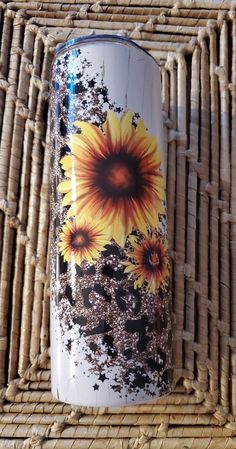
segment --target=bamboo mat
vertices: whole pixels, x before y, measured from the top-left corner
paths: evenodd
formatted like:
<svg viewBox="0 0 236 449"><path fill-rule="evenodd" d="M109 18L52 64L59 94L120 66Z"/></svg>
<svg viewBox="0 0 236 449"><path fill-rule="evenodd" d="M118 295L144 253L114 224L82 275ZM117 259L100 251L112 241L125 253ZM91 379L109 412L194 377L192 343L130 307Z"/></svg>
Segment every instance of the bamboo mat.
<svg viewBox="0 0 236 449"><path fill-rule="evenodd" d="M220 0L213 1L131 0L84 0L61 2L0 2L0 329L0 448L85 449L236 449L236 2ZM174 349L176 388L174 393L153 403L112 409L77 408L57 402L50 393L49 292L49 254L48 250L49 210L49 120L48 110L50 71L55 45L75 36L104 33L130 37L154 56L161 66L169 223L169 238L172 268L173 318L175 326Z"/></svg>

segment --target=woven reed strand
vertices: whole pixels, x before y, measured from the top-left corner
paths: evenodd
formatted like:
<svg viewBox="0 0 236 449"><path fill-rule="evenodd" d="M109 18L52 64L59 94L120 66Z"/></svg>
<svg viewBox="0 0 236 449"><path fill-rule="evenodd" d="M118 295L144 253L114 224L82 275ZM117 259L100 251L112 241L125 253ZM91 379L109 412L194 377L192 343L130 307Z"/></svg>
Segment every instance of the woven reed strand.
<svg viewBox="0 0 236 449"><path fill-rule="evenodd" d="M30 188L31 151L32 139L32 133L27 125L27 114L22 117L24 110L27 112L27 104L30 74L24 69L33 56L34 41L30 32L26 31L24 38L23 49L24 54L21 62L18 89L18 96L22 99L16 112L16 120L14 136L17 143L18 155L22 152L22 158L21 173L18 172L17 181L20 185L19 204L18 218L21 225L17 229L15 260L15 270L13 282L12 322L12 329L10 339L9 368L9 379L16 377L18 368L18 358L21 312L21 302L24 279L23 281L24 272L23 268L25 257L25 247L28 241L26 231L28 215L28 199Z"/></svg>
<svg viewBox="0 0 236 449"><path fill-rule="evenodd" d="M108 5L101 2L86 6L79 4L68 4L48 3L43 6L43 11L40 4L36 2L12 2L8 6L9 10L14 11L20 9L26 9L29 16L36 17L41 17L39 16L57 18L72 17L77 14L77 17L82 17L87 15L85 14L94 14L92 10L98 10L99 13L103 12L107 14L134 15L159 16L159 15L167 17L169 16L181 18L210 19L216 19L220 10L212 6L211 10L202 8L200 9L196 8L192 9L186 8L181 9L177 7L176 3L172 5L172 7L161 6L151 7L147 5L140 7L138 5L132 6Z"/></svg>
<svg viewBox="0 0 236 449"><path fill-rule="evenodd" d="M230 9L231 5L231 1L226 0L222 4L221 0L198 0L197 3L191 4L189 1L183 2L183 6L186 6L186 8L191 9L191 5L194 8L197 4L197 8L213 9L224 10ZM175 0L153 0L152 3L153 6L173 7L177 4ZM79 4L85 4L89 3L90 4L97 3L97 0L87 1L89 0L77 0L76 3ZM135 0L135 5L146 5L145 0ZM120 3L126 6L132 5L132 1L128 0L124 0ZM63 1L64 5L75 4L74 0L69 0L64 3ZM48 3L48 0L42 0L41 3ZM111 0L107 1L106 0L106 4L113 3ZM19 5L22 4L18 0ZM22 0L23 4L26 1ZM47 10L47 4L46 7Z"/></svg>
<svg viewBox="0 0 236 449"><path fill-rule="evenodd" d="M231 117L232 128L231 129L231 147L232 151L231 156L231 172L236 173L236 144L235 146L236 138L236 14L233 15L232 33L233 47L232 56L231 97L232 106ZM232 337L236 340L236 305L234 299L236 296L236 278L235 274L236 270L236 220L233 220L231 227L230 243L231 255L231 294L231 299L232 307L231 311L232 315ZM236 346L233 346L231 353L232 377L232 411L235 416L236 414ZM231 194L230 201L230 212L232 217L236 217L236 180L235 176L232 176Z"/></svg>
<svg viewBox="0 0 236 449"><path fill-rule="evenodd" d="M17 153L20 151L16 141L16 147L11 147L12 139L12 131L14 119L15 105L18 77L20 56L16 49L21 46L22 26L15 18L15 23L13 27L8 77L8 82L10 85L6 93L5 104L1 137L0 166L0 196L1 200L5 200L7 205L3 238L1 273L0 296L0 317L1 327L0 334L2 338L7 338L7 320L10 295L13 255L15 250L14 243L15 229L10 226L11 222L11 218L15 216L17 208L18 185L15 181L15 176L19 170L20 162L20 154ZM5 357L7 345L0 348L0 387L5 383Z"/></svg>
<svg viewBox="0 0 236 449"><path fill-rule="evenodd" d="M229 90L225 89L225 85L229 80L229 73L228 58L224 49L228 46L228 27L226 22L224 22L221 29L220 38L220 66L224 68L222 74L220 68L219 79L220 83L221 115L221 141L220 164L220 184L222 207L223 214L229 214L230 184L230 148L229 125ZM229 222L221 216L220 233L220 247L221 253L220 276L220 304L221 320L225 323L230 323L230 264L229 241ZM220 383L220 396L221 404L226 412L228 412L229 402L229 384L224 382L224 378L229 372L229 348L227 339L229 330L222 329L221 337L220 352L222 376Z"/></svg>

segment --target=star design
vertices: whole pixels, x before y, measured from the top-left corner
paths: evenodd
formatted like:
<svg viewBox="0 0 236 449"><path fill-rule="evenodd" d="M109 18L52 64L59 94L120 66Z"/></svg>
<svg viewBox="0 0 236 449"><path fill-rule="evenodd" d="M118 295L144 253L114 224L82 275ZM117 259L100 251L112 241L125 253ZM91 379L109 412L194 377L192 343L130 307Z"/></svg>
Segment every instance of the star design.
<svg viewBox="0 0 236 449"><path fill-rule="evenodd" d="M88 86L92 88L93 87L94 87L96 83L95 82L92 78L89 82L88 80Z"/></svg>
<svg viewBox="0 0 236 449"><path fill-rule="evenodd" d="M68 339L67 342L66 347L69 352L71 351L73 340L72 339Z"/></svg>
<svg viewBox="0 0 236 449"><path fill-rule="evenodd" d="M94 391L97 390L99 390L99 385L95 383L93 386Z"/></svg>
<svg viewBox="0 0 236 449"><path fill-rule="evenodd" d="M103 382L107 379L108 379L105 374L101 374L100 373L99 380Z"/></svg>
<svg viewBox="0 0 236 449"><path fill-rule="evenodd" d="M119 392L120 393L122 389L122 387L118 385L114 385L111 387L115 392Z"/></svg>

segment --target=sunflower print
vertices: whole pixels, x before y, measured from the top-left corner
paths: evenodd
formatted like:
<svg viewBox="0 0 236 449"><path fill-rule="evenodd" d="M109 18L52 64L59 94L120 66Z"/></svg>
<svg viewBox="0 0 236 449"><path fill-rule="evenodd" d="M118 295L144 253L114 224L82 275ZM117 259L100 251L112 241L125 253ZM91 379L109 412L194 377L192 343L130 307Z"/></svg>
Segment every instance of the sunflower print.
<svg viewBox="0 0 236 449"><path fill-rule="evenodd" d="M135 279L134 286L135 289L140 288L147 282L147 289L149 293L154 293L157 289L168 281L169 271L169 267L168 248L167 241L158 236L154 231L150 235L141 237L130 236L129 240L132 245L132 251L128 255L133 262L126 261L122 264L126 266L124 273L129 273Z"/></svg>
<svg viewBox="0 0 236 449"><path fill-rule="evenodd" d="M80 133L70 135L67 144L73 154L64 156L60 161L67 180L62 181L58 186L58 191L63 194L62 207L69 206L68 217L82 215L90 221L92 217L101 222L103 226L109 228L111 236L117 244L123 247L129 234L135 229L147 235L149 226L154 227L158 226L158 214L164 213L163 201L165 200L164 179L161 170L162 154L158 147L156 137L148 135L143 120L139 119L136 128L133 124L133 113L129 110L120 117L114 112L108 110L106 119L101 128L87 122L77 121L74 125L80 129Z"/></svg>
<svg viewBox="0 0 236 449"><path fill-rule="evenodd" d="M105 249L105 245L109 243L110 236L101 223L94 223L78 216L73 220L66 220L62 227L62 231L59 235L60 240L58 244L61 254L66 262L73 261L80 266L83 261L94 262L98 257L100 252Z"/></svg>

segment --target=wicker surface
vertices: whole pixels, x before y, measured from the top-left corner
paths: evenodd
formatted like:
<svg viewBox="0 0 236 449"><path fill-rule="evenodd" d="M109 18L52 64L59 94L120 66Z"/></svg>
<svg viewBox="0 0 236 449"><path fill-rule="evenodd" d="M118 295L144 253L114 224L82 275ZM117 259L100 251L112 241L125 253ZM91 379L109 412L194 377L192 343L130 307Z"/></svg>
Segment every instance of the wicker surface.
<svg viewBox="0 0 236 449"><path fill-rule="evenodd" d="M216 1L174 2L170 0L102 1L84 1L80 3L14 2L0 3L1 35L0 112L0 386L0 447L18 448L143 449L183 449L236 449L236 172L236 2ZM48 246L49 208L49 161L48 108L50 70L55 44L77 35L105 32L130 36L153 54L161 64L167 169L167 183L169 222L169 235L172 263L173 308L175 325L174 347L176 383L176 391L156 403L116 409L78 409L56 402L50 392Z"/></svg>

